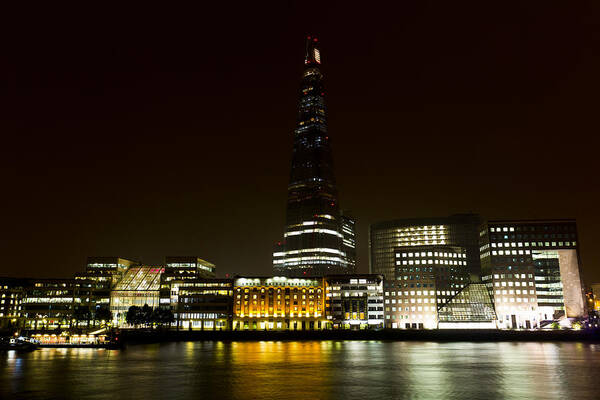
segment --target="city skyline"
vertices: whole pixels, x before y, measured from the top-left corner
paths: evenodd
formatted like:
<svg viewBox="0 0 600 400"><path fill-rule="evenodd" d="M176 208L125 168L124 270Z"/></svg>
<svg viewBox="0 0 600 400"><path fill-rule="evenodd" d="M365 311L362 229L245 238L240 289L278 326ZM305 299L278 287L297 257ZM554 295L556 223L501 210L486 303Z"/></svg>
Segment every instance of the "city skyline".
<svg viewBox="0 0 600 400"><path fill-rule="evenodd" d="M4 120L10 133L1 164L9 196L2 197L8 225L2 237L5 276L64 277L81 271L87 256L117 255L150 264L160 264L164 254L196 254L217 265L219 273L270 275L273 242L278 240L285 211L285 186L288 180L299 57L298 50L307 32L316 32L324 40L327 57L329 124L335 135L334 157L341 203L356 216L358 229L358 272L368 271L368 228L371 223L399 218L434 217L472 211L490 219L517 218L577 218L585 282L600 281L594 244L600 238L594 228L600 221L594 206L598 193L592 147L586 135L592 131L599 62L591 23L585 24L584 10L539 9L524 4L522 15L482 13L486 18L473 18L485 10L443 6L435 10L404 4L384 25L366 21L365 33L354 33L360 10L324 8L323 16L349 21L333 27L311 21L297 8L271 11L295 14L264 28L236 19L229 35L216 22L205 28L183 25L160 41L157 32L142 38L123 20L113 33L101 34L94 30L101 23L92 19L77 38L65 27L50 31L45 38L36 32L25 34L9 52L9 71L17 78L4 94L18 110ZM214 38L203 42L203 52L195 41L204 36ZM255 34L245 38L241 32L252 27ZM552 22L561 17L560 27Z"/></svg>

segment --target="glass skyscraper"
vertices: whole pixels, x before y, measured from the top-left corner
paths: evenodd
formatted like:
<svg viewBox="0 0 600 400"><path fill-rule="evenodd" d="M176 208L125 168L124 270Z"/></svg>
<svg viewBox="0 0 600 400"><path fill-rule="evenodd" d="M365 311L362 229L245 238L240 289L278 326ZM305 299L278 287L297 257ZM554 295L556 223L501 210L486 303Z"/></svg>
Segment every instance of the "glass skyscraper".
<svg viewBox="0 0 600 400"><path fill-rule="evenodd" d="M288 193L286 223L283 240L276 245L273 258L274 273L278 275L291 276L319 276L329 274L350 273L354 272L354 233L347 232L354 229L354 222L347 216L342 219L338 202L336 185L334 176L330 140L327 127L326 109L324 98L323 76L321 70L321 57L318 38L309 36L306 41L306 52L299 96L297 125L294 133L292 163Z"/></svg>

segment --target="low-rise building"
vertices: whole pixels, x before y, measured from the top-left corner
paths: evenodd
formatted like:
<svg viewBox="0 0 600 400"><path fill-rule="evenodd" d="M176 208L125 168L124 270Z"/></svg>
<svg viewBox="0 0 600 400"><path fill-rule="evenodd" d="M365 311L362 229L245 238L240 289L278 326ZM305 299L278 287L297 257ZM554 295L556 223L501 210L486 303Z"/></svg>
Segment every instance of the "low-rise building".
<svg viewBox="0 0 600 400"><path fill-rule="evenodd" d="M239 277L234 280L233 330L319 330L326 329L328 325L325 313L323 277L310 279L304 278L276 277Z"/></svg>
<svg viewBox="0 0 600 400"><path fill-rule="evenodd" d="M384 320L383 276L371 274L363 275L334 275L325 277L325 311L329 322L333 329L356 329L383 328Z"/></svg>
<svg viewBox="0 0 600 400"><path fill-rule="evenodd" d="M177 329L194 330L228 330L232 329L233 307L233 279L218 279L198 278L195 279L172 280L161 285L161 297L160 301L161 307L168 306L173 310L175 320L174 325Z"/></svg>
<svg viewBox="0 0 600 400"><path fill-rule="evenodd" d="M73 313L75 306L74 294L75 284L75 279L33 279L29 286L25 288L25 293L22 303L22 315L24 318L24 323L23 327L28 330L58 330L71 328L73 324Z"/></svg>
<svg viewBox="0 0 600 400"><path fill-rule="evenodd" d="M26 288L30 285L30 280L21 278L0 278L0 329L18 329L23 325L22 306Z"/></svg>

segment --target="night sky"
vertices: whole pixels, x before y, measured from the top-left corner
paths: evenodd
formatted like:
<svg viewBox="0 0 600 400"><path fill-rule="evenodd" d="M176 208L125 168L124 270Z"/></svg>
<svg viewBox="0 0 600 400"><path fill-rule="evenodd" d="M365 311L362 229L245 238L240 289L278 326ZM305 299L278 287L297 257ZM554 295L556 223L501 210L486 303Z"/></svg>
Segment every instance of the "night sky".
<svg viewBox="0 0 600 400"><path fill-rule="evenodd" d="M368 271L368 224L385 219L446 215L472 211L489 218L577 218L586 282L600 281L599 224L598 112L600 85L600 4L596 1L562 2L451 2L401 1L388 8L379 2L278 2L225 2L221 8L167 8L99 8L60 10L54 7L5 16L9 23L2 47L1 180L2 184L1 276L68 277L83 270L87 255L118 255L150 264L161 263L165 255L197 255L216 264L220 277L227 273L271 275L271 251L283 232L297 97L303 65L304 36L314 34L320 37L329 121L341 207L352 211L358 223L359 272Z"/></svg>

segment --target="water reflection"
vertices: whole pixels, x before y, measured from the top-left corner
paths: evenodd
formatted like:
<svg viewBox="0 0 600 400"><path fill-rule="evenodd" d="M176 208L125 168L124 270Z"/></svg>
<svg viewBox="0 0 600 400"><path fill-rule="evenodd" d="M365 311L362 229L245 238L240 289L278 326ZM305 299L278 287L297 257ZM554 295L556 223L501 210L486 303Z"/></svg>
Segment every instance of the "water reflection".
<svg viewBox="0 0 600 400"><path fill-rule="evenodd" d="M570 398L574 392L581 398L595 398L595 386L600 377L600 346L580 343L465 343L324 341L319 342L192 342L131 346L124 351L83 349L45 349L26 354L0 353L0 398L82 398L105 399L197 398L244 399L276 398L319 399L362 398L375 399L406 398L484 399L503 398L527 398L531 399Z"/></svg>

